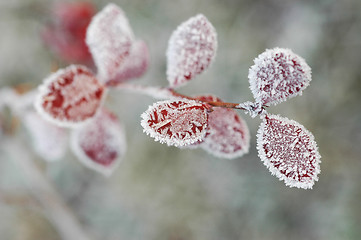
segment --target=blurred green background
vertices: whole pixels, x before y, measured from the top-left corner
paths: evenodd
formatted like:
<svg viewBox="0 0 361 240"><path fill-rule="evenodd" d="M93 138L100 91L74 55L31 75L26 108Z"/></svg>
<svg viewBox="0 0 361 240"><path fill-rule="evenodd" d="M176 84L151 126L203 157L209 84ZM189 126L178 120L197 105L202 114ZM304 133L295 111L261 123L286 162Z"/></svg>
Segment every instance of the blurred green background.
<svg viewBox="0 0 361 240"><path fill-rule="evenodd" d="M268 171L257 156L255 137L260 120L239 113L248 123L251 135L250 153L239 159L229 160L216 158L201 150L182 150L157 143L142 132L139 115L156 100L149 97L123 91L111 91L106 105L116 113L126 127L128 148L122 163L109 179L84 167L69 150L64 159L51 163L45 162L25 144L22 148L27 151L80 222L85 231L94 239L159 240L202 240L270 239L317 240L361 239L361 32L361 0L290 1L212 0L157 1L153 0L113 1L125 11L136 35L148 43L151 59L149 70L145 76L133 82L141 84L167 86L165 53L169 36L179 24L197 13L204 13L218 31L218 49L216 61L208 71L178 91L185 94L213 93L231 103L252 100L247 75L254 58L267 48L280 47L289 48L306 59L313 72L313 80L302 96L269 108L269 112L279 114L298 121L314 134L322 156L321 173L312 191L288 188ZM17 85L25 83L35 87L49 74L55 64L64 67L43 44L38 33L50 17L49 9L54 1L15 0L11 1L0 0L0 87ZM45 216L42 208L32 196L22 172L10 157L0 151L0 239L32 240L45 239L61 239L53 225ZM29 143L22 126L13 131L2 134L0 142L9 137L20 138ZM108 1L94 1L99 10L106 5Z"/></svg>

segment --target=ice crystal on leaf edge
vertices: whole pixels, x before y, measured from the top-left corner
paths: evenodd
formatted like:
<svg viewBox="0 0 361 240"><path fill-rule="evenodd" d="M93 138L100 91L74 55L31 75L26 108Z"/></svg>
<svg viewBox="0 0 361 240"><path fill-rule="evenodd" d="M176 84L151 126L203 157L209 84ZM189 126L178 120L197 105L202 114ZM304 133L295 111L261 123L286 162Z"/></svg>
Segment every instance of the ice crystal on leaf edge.
<svg viewBox="0 0 361 240"><path fill-rule="evenodd" d="M320 172L321 157L318 151L318 148L312 133L299 123L293 120L275 115L268 114L260 117L264 120L260 125L257 134L257 144L258 154L261 160L271 173L271 174L284 181L286 186L307 189L312 189L315 181L318 181L318 175ZM305 159L312 161L295 166L293 161L283 161L279 158L273 158L273 155L279 155L283 156L286 154L292 155L289 157L294 157L291 150L295 150L296 145L299 141L300 134L303 138L302 140L308 142L307 146L304 142L301 142L305 145L299 145L309 151L309 153L302 153ZM292 136L288 136L281 132L273 131L266 128L270 126L267 122L267 118L279 122L278 125L285 128L290 133L289 127L293 128L298 130L291 133L297 133L296 137L291 144L285 143L285 141L279 142L274 142L278 138L283 138L280 140L288 140L292 138ZM313 171L313 174L307 178L298 181L291 177L285 176L290 174L296 170L298 172L296 177L301 178L299 170L303 170L304 175L309 173ZM278 151L269 152L271 156L268 156L264 146L268 144L273 144L272 147L276 147ZM272 138L274 139L265 140L265 138ZM276 162L279 167L274 167ZM295 161L301 161L298 157ZM289 148L281 149L285 146ZM294 165L291 169L289 165ZM313 157L313 161L309 157ZM286 170L282 174L282 170Z"/></svg>

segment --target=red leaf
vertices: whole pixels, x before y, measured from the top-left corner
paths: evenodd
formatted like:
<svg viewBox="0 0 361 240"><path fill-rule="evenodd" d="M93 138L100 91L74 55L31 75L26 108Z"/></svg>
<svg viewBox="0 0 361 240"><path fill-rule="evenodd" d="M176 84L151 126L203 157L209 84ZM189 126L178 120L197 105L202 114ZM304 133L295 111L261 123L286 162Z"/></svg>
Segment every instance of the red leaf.
<svg viewBox="0 0 361 240"><path fill-rule="evenodd" d="M46 26L42 32L41 35L46 45L50 47L53 52L59 57L66 61L73 63L89 63L93 60L85 41L86 30L90 22L92 17L95 13L95 8L91 3L85 2L73 2L71 3L67 2L65 3L58 3L53 6L51 23Z"/></svg>
<svg viewBox="0 0 361 240"><path fill-rule="evenodd" d="M59 70L49 76L39 88L39 92L35 104L37 111L48 120L54 123L62 126L71 127L84 122L84 121L93 117L100 106L103 98L105 94L105 90L103 85L99 83L90 70L83 66L77 65L73 65L63 69Z"/></svg>
<svg viewBox="0 0 361 240"><path fill-rule="evenodd" d="M80 127L73 130L71 140L71 146L74 153L85 166L100 172L109 176L118 165L121 159L125 155L126 146L125 133L116 116L105 110L103 108L95 118Z"/></svg>
<svg viewBox="0 0 361 240"><path fill-rule="evenodd" d="M196 147L198 145L208 152L218 157L223 158L227 158L232 159L238 157L240 157L246 153L248 153L250 142L250 136L248 128L246 122L239 116L235 110L231 109L222 108L214 107L212 112L209 113L208 127L207 132L203 141L195 144ZM201 101L212 102L221 102L223 101L219 98L213 95L197 96L196 99Z"/></svg>
<svg viewBox="0 0 361 240"><path fill-rule="evenodd" d="M250 88L256 101L257 102L263 105L268 104L273 104L275 105L297 95L301 95L303 90L308 86L311 79L311 70L305 61L305 60L288 49L275 48L273 49L268 49L254 60L254 65L250 68L248 78L249 76Z"/></svg>
<svg viewBox="0 0 361 240"><path fill-rule="evenodd" d="M204 149L208 152L218 157L230 159L240 157L246 153L248 153L250 140L249 130L244 120L238 115L236 111L232 109L220 108L214 108L214 111L209 114L209 126L208 131L209 135L206 136L201 146Z"/></svg>
<svg viewBox="0 0 361 240"><path fill-rule="evenodd" d="M316 143L312 134L307 130L302 125L295 121L275 115L266 115L263 120L258 131L257 139L259 156L264 163L273 175L276 175L279 179L284 181L287 186L307 189L312 187L318 179L317 175L320 173L320 157Z"/></svg>
<svg viewBox="0 0 361 240"><path fill-rule="evenodd" d="M123 64L118 69L114 78L106 80L105 84L112 87L116 86L128 80L136 78L140 78L146 71L148 67L149 61L149 54L147 46L144 41L139 40L133 43L129 56L125 59Z"/></svg>
<svg viewBox="0 0 361 240"><path fill-rule="evenodd" d="M88 28L86 36L86 41L93 56L96 65L98 69L98 76L103 81L113 78L130 53L131 48L134 36L132 30L124 13L119 7L114 4L108 4L104 9L94 16Z"/></svg>
<svg viewBox="0 0 361 240"><path fill-rule="evenodd" d="M171 87L178 87L186 83L207 69L215 57L217 46L217 38L215 29L205 16L199 14L183 23L174 31L169 40L167 55L167 77Z"/></svg>
<svg viewBox="0 0 361 240"><path fill-rule="evenodd" d="M206 132L208 119L208 110L209 106L205 104L192 100L179 100L173 101L170 100L158 102L149 107L148 110L141 115L142 119L141 124L145 132L156 140L169 145L179 146L183 146L191 144L203 139Z"/></svg>

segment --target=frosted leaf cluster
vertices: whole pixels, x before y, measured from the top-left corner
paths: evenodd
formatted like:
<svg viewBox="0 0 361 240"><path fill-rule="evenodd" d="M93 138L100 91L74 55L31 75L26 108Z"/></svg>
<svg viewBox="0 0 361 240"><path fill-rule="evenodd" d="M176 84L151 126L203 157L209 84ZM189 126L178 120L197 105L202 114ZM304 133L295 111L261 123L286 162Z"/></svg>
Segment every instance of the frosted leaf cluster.
<svg viewBox="0 0 361 240"><path fill-rule="evenodd" d="M170 38L169 41L167 53L167 78L171 87L179 87L207 69L215 57L217 46L217 37L215 29L205 16L201 14L199 14L178 26L178 28L173 33Z"/></svg>
<svg viewBox="0 0 361 240"><path fill-rule="evenodd" d="M181 146L185 146L196 142L203 139L206 133L207 128L208 116L207 112L208 110L208 106L200 102L192 100L168 100L164 101L158 102L149 107L141 116L141 124L143 128L143 131L149 135L157 141L178 147Z"/></svg>
<svg viewBox="0 0 361 240"><path fill-rule="evenodd" d="M277 48L272 49L268 49L257 57L254 61L254 65L250 68L248 76L251 90L257 103L261 103L263 105L277 104L297 95L301 95L303 90L308 86L311 80L311 70L303 58L294 53L289 49Z"/></svg>
<svg viewBox="0 0 361 240"><path fill-rule="evenodd" d="M94 16L88 27L86 37L86 42L92 55L98 70L99 79L104 80L113 78L117 73L119 67L121 67L126 58L130 53L134 36L133 32L123 11L119 7L114 4L108 4L104 9Z"/></svg>
<svg viewBox="0 0 361 240"><path fill-rule="evenodd" d="M95 77L91 71L85 67L80 65L72 65L64 69L59 70L48 77L38 88L39 92L35 101L35 108L43 117L52 122L61 126L72 127L84 122L84 121L93 117L96 113L100 105L105 94L105 88Z"/></svg>
<svg viewBox="0 0 361 240"><path fill-rule="evenodd" d="M115 115L104 109L102 109L96 116L95 118L80 127L73 130L71 137L71 148L80 161L86 166L92 169L102 173L108 177L118 165L125 153L126 149L126 142L124 129Z"/></svg>
<svg viewBox="0 0 361 240"><path fill-rule="evenodd" d="M118 69L116 73L115 77L109 79L104 82L108 86L115 86L126 81L130 79L139 78L145 73L148 67L149 63L149 52L146 44L143 40L138 40L133 43L131 47L129 56L126 57L123 63Z"/></svg>
<svg viewBox="0 0 361 240"><path fill-rule="evenodd" d="M88 67L81 65L73 65L59 70L48 77L39 88L34 104L36 109L44 119L63 127L72 127L72 150L85 165L107 175L111 173L125 151L124 131L115 116L104 109L100 111L108 87L115 87L127 80L140 77L147 69L149 62L149 54L147 46L144 41L135 39L133 32L123 11L114 4L109 4L93 17L87 29L85 42L89 49L98 71L96 77Z"/></svg>
<svg viewBox="0 0 361 240"><path fill-rule="evenodd" d="M145 93L159 99L163 98L172 99L155 103L141 115L141 123L144 132L159 142L178 147L199 147L216 156L229 159L239 157L248 152L250 143L250 134L245 121L231 108L242 109L253 117L260 116L263 121L259 128L257 136L257 147L259 156L268 169L288 186L309 189L318 180L320 157L313 135L300 124L292 120L267 113L266 108L301 94L311 81L311 69L302 58L288 49L279 48L269 49L258 56L249 70L249 82L255 101L236 104L223 102L217 97L209 95L190 98L172 90L185 84L208 68L215 58L217 47L217 35L215 29L205 16L199 14L182 23L172 34L169 40L167 52L167 72L168 88L147 87L124 84L127 80L140 77L145 73L149 63L149 54L146 44L141 40L136 40L124 12L115 4L108 4L104 9L94 16L87 30L86 41L98 70L97 77L86 67L79 65L73 65L50 75L39 88L35 106L41 116L61 126L72 127L71 148L82 163L91 168L108 175L113 171L124 154L126 146L124 131L116 117L105 109L100 109L108 87L116 87ZM44 142L43 133L48 132L56 136L55 129L45 125L31 133L36 141L41 144L42 155L50 154L45 151L52 148L55 156L59 150L57 143L61 137L54 137L55 141ZM26 121L29 126L43 123L30 114Z"/></svg>
<svg viewBox="0 0 361 240"><path fill-rule="evenodd" d="M66 151L68 144L68 137L67 133L64 129L57 126L43 119L37 112L33 111L28 111L23 115L24 124L29 133L34 150L47 161L52 161L61 159L64 155Z"/></svg>
<svg viewBox="0 0 361 240"><path fill-rule="evenodd" d="M318 152L318 148L313 136L310 132L297 122L277 115L265 115L258 131L257 138L257 148L261 159L273 175L276 175L279 179L284 181L287 186L307 189L312 187L318 179L317 175L320 173L320 156Z"/></svg>

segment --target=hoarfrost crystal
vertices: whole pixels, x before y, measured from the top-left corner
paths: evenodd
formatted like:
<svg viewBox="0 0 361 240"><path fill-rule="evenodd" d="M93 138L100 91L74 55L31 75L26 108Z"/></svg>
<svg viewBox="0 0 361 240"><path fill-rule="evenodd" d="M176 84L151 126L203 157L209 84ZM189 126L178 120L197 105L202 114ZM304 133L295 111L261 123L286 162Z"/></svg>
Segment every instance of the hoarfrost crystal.
<svg viewBox="0 0 361 240"><path fill-rule="evenodd" d="M175 100L177 101L168 100L164 101L158 102L149 107L148 110L141 115L142 120L141 123L144 132L145 132L156 140L162 143L167 143L168 145L181 146L185 146L196 142L203 139L206 133L208 118L208 105L192 100Z"/></svg>
<svg viewBox="0 0 361 240"><path fill-rule="evenodd" d="M250 68L248 76L251 90L257 103L264 105L274 104L275 105L297 95L301 95L303 90L308 86L311 79L311 70L303 58L294 53L290 49L275 48L273 49L268 49L257 57L254 61L254 65Z"/></svg>
<svg viewBox="0 0 361 240"><path fill-rule="evenodd" d="M80 161L86 166L92 169L102 173L107 176L111 174L118 165L125 153L126 149L125 131L115 115L104 109L103 108L95 118L80 127L73 130L71 138L71 148Z"/></svg>
<svg viewBox="0 0 361 240"><path fill-rule="evenodd" d="M72 127L76 126L93 117L102 103L102 100L105 94L105 90L103 85L99 83L90 70L83 66L77 65L72 65L64 69L59 70L49 76L39 88L39 92L35 101L35 108L43 117L52 122L61 126Z"/></svg>
<svg viewBox="0 0 361 240"><path fill-rule="evenodd" d="M217 46L217 38L215 29L205 16L201 14L199 14L183 23L174 31L170 38L167 53L167 78L171 87L179 87L207 69L215 57Z"/></svg>
<svg viewBox="0 0 361 240"><path fill-rule="evenodd" d="M130 53L131 48L134 36L132 30L124 13L119 7L114 4L108 4L104 9L94 16L87 30L86 38L86 42L91 52L98 70L98 75L101 80L114 78L119 68L122 65L126 58Z"/></svg>
<svg viewBox="0 0 361 240"><path fill-rule="evenodd" d="M255 103L248 101L246 102L244 102L237 105L237 108L243 109L245 112L245 113L249 114L252 118L254 118L260 115L265 113L266 111L261 105L260 103Z"/></svg>
<svg viewBox="0 0 361 240"><path fill-rule="evenodd" d="M279 179L284 181L287 186L307 189L312 187L318 179L317 175L320 173L320 157L318 150L317 145L312 134L297 122L277 115L265 115L258 131L257 138L257 147L260 158L270 171L272 175L276 175Z"/></svg>

